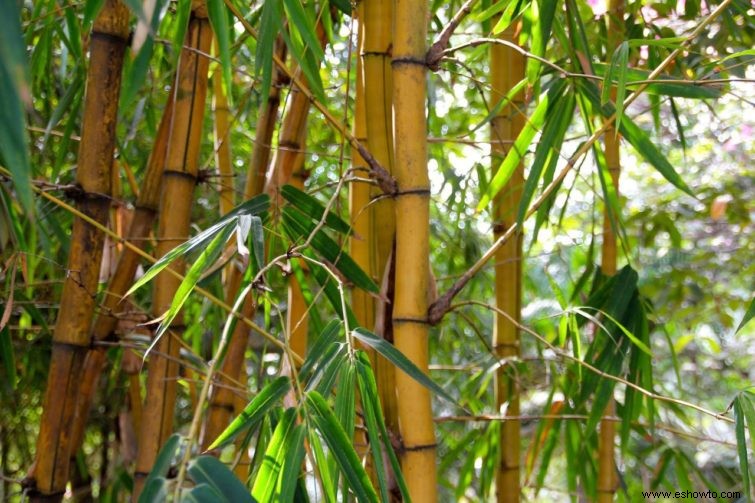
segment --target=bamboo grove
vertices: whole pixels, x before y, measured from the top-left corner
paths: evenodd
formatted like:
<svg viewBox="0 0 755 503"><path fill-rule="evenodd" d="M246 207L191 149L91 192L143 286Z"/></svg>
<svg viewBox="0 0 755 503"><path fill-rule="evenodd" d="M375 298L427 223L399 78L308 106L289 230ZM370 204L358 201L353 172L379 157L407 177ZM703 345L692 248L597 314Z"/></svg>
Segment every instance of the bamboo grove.
<svg viewBox="0 0 755 503"><path fill-rule="evenodd" d="M642 491L683 490L717 501L751 500L755 406L751 372L752 342L752 181L744 172L755 150L754 120L740 109L754 102L753 6L742 0L668 2L590 1L262 0L249 4L232 0L86 0L82 2L6 0L0 25L0 435L1 499L39 501L635 501L655 498Z"/></svg>

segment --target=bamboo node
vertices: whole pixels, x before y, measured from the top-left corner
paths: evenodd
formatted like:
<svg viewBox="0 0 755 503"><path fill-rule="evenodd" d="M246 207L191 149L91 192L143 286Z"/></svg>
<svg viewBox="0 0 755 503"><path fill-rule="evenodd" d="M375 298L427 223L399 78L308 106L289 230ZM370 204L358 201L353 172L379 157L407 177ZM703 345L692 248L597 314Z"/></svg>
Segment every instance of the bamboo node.
<svg viewBox="0 0 755 503"><path fill-rule="evenodd" d="M436 442L429 444L420 444L412 446L408 446L404 445L402 450L406 452L416 452L428 450L434 450L438 447Z"/></svg>
<svg viewBox="0 0 755 503"><path fill-rule="evenodd" d="M399 196L410 195L420 195L429 196L431 193L430 189L420 188L415 189L399 190L394 194L397 198Z"/></svg>
<svg viewBox="0 0 755 503"><path fill-rule="evenodd" d="M413 66L417 66L426 67L427 63L426 59L421 58L407 57L400 57L396 58L393 58L391 62L391 67L404 65Z"/></svg>

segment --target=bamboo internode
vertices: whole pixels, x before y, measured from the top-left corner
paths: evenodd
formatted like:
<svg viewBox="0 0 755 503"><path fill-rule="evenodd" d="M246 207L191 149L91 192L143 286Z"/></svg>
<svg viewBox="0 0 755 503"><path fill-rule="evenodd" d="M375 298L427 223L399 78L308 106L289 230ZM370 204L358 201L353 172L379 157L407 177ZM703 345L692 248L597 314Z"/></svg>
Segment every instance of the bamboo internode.
<svg viewBox="0 0 755 503"><path fill-rule="evenodd" d="M395 197L396 223L396 277L393 325L395 346L421 370L427 373L428 363L428 326L427 321L429 277L429 209L430 189L427 165L426 124L426 68L425 64L427 4L424 0L395 3L393 67L393 107L394 113L395 175L398 191ZM414 501L431 502L437 501L436 448L430 395L429 390L399 370L396 374L399 420L402 444L401 465L411 497Z"/></svg>
<svg viewBox="0 0 755 503"><path fill-rule="evenodd" d="M517 232L514 237L495 252L495 283L496 307L518 321L521 313L522 268L523 264L522 249L523 233ZM518 502L520 497L520 421L503 421L500 430L500 445L501 453L496 479L497 500L503 503ZM492 171L496 171L522 129L526 121L524 95L523 91L514 96L491 121ZM522 54L502 45L492 45L491 50L491 106L496 106L516 84L524 78L525 61ZM520 163L505 188L493 199L494 235L496 240L515 225L524 183L523 167ZM518 381L515 368L507 362L497 369L495 378L496 408L499 412L505 408L507 415L517 416L520 410ZM520 355L520 334L517 325L502 315L496 313L493 337L493 348L500 361L512 362ZM517 42L516 28L511 26L499 36L512 44Z"/></svg>

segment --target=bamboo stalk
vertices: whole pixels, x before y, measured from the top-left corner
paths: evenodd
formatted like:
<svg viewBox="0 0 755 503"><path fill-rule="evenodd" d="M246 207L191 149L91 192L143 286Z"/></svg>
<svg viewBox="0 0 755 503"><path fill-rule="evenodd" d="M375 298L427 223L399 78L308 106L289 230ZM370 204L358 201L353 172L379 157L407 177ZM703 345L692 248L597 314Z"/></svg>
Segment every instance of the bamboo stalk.
<svg viewBox="0 0 755 503"><path fill-rule="evenodd" d="M208 57L213 36L204 3L194 3L184 45L179 61L172 126L163 176L163 186L159 214L157 255L162 256L186 239L189 233L193 193L197 181L198 163L207 88ZM159 450L172 432L178 372L179 341L183 320L179 312L170 330L157 344L157 351L149 358L147 388L135 475L134 498L138 497ZM169 309L174 295L180 283L173 275L164 272L156 277L153 298L153 314L160 315ZM176 261L170 267L180 272L186 268L182 261Z"/></svg>
<svg viewBox="0 0 755 503"><path fill-rule="evenodd" d="M362 182L357 181L349 184L349 207L350 223L352 227L352 235L349 242L349 253L356 263L370 276L374 277L371 251L373 231L373 212L370 206L371 190L370 185ZM355 110L353 131L355 136L360 143L366 143L367 130L366 111L366 97L363 73L363 67L362 57L357 57L356 69ZM375 311L374 298L362 289L354 288L351 293L352 307L356 319L360 325L368 328L374 325ZM365 177L369 169L366 162L357 152L352 152L352 171L355 176ZM358 54L362 53L364 49L364 40L365 2L359 2L358 7L359 30L358 41Z"/></svg>
<svg viewBox="0 0 755 503"><path fill-rule="evenodd" d="M608 503L614 500L615 494L618 484L614 455L614 448L616 432L616 425L614 421L603 419L600 424L598 439L598 471L597 490L599 503ZM617 240L606 199L603 226L603 238L601 260L602 273L611 276L617 273ZM620 162L620 139L617 133L615 121L606 130L604 137L605 158L608 170L617 196L619 192ZM608 5L607 20L608 24L607 57L611 56L616 47L621 43L624 35L624 0L609 0ZM610 417L615 416L615 402L612 398L606 406L605 416ZM603 85L611 85L606 81Z"/></svg>
<svg viewBox="0 0 755 503"><path fill-rule="evenodd" d="M495 252L495 279L496 307L518 322L521 313L522 261L522 232L517 232L515 236ZM509 503L518 502L520 497L520 423L516 420L502 422L500 433L500 456L496 479L497 501ZM491 120L491 144L493 171L497 169L524 125L524 93L520 92ZM524 57L519 53L501 45L492 45L490 55L492 107L496 104L524 77ZM507 185L493 200L494 236L496 240L515 224L524 181L523 166L519 164ZM511 365L504 363L497 369L495 377L496 410L500 412L505 408L507 415L518 416L520 411L519 392L515 372ZM499 361L510 362L520 357L520 334L517 326L504 316L496 314L493 338L494 350ZM511 27L499 35L502 39L514 44L517 40L516 27Z"/></svg>
<svg viewBox="0 0 755 503"><path fill-rule="evenodd" d="M231 389L231 382L223 376L230 376L241 382L246 382L246 371L243 363L249 335L249 327L243 323L237 322L222 365L219 385L214 388L210 396L208 418L202 433L201 444L206 448L220 435L230 422L233 414L238 414L245 404L239 404L236 396ZM243 198L249 199L262 192L271 152L271 142L277 119L280 100L280 90L284 82L281 72L276 72L276 79L270 90L267 102L261 105L255 135L255 141ZM227 302L232 305L238 292L241 279L241 270L234 267L229 275L229 285L227 291ZM255 308L254 301L250 298L242 305L242 315L249 318L253 316ZM276 42L276 54L285 58L285 44L280 36ZM248 465L243 463L239 465L248 469ZM243 472L239 478L245 479Z"/></svg>
<svg viewBox="0 0 755 503"><path fill-rule="evenodd" d="M230 132L230 124L228 102L222 84L222 67L217 65L212 75L213 89L214 142L215 161L219 176L218 188L221 214L227 214L235 205L235 195L233 179L233 169L231 155Z"/></svg>
<svg viewBox="0 0 755 503"><path fill-rule="evenodd" d="M368 147L375 160L391 175L394 171L394 155L393 130L391 48L393 41L392 27L393 23L393 0L366 0L364 4L364 47L361 53L364 72L365 100L365 113L368 118L366 130ZM385 270L394 271L389 262L393 254L396 230L395 204L393 198L381 198L374 203L371 232L367 234L372 250L372 270L376 279L383 280L387 302L378 302L376 317L378 321L375 327L376 334L393 343L393 327L391 321L393 279ZM394 433L399 431L395 368L386 359L378 355L373 355L373 363L380 399L388 429ZM374 186L370 196L375 198L381 195L381 190Z"/></svg>
<svg viewBox="0 0 755 503"><path fill-rule="evenodd" d="M428 372L428 323L427 319L429 278L429 207L430 187L427 167L426 122L425 104L426 94L426 70L425 61L428 6L425 0L415 0L395 3L393 67L393 86L395 161L395 174L398 190L396 194L396 276L393 322L395 346L423 372ZM428 390L400 370L396 375L399 418L402 444L401 455L402 468L412 500L432 503L437 500L436 448L430 395Z"/></svg>
<svg viewBox="0 0 755 503"><path fill-rule="evenodd" d="M354 181L349 186L349 213L352 232L349 241L349 252L354 261L369 275L373 277L371 245L373 211L369 205L371 188L367 183ZM364 1L357 5L357 18L358 22L355 95L355 105L353 135L362 143L366 143L366 109L362 59L359 55L364 51ZM375 316L374 299L362 289L351 288L351 305L357 322L364 327L373 327ZM354 446L361 460L369 453L369 443L363 420L360 427L356 428L354 434ZM368 173L368 165L358 152L352 151L352 161L351 166L353 175L363 177ZM357 400L357 410L360 410L361 398ZM357 422L362 418L362 414L357 413ZM369 355L374 352L365 347ZM360 396L358 385L355 393Z"/></svg>
<svg viewBox="0 0 755 503"><path fill-rule="evenodd" d="M148 162L142 188L137 199L134 212L126 239L143 248L157 213L161 183L161 177L167 150L167 143L172 117L172 95L168 101L156 135L154 146ZM97 318L92 331L92 340L100 341L113 338L116 327L123 304L120 304L122 297L131 285L141 258L131 248L124 248L120 255L116 269L108 285L101 307L101 313ZM74 451L79 448L82 442L86 426L86 422L98 383L106 362L106 347L96 345L88 350L84 364L72 433L72 444Z"/></svg>
<svg viewBox="0 0 755 503"><path fill-rule="evenodd" d="M70 429L74 419L79 380L84 358L90 341L89 330L95 306L95 299L105 236L92 225L79 218L75 218L73 228L66 275L53 337L52 357L45 396L38 440L35 465L29 474L36 484L36 492L30 496L31 500L60 500L68 480L71 445ZM90 43L90 62L88 72L77 174L77 181L83 192L77 203L78 209L102 224L107 223L112 180L111 174L115 144L115 131L123 61L128 35L129 13L126 7L117 0L107 0L94 23Z"/></svg>

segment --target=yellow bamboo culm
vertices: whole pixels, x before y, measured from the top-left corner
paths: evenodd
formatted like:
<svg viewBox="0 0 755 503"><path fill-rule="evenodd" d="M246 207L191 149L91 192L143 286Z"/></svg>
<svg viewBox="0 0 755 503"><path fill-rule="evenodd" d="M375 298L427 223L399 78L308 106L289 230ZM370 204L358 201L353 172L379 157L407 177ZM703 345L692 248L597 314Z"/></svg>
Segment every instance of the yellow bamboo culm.
<svg viewBox="0 0 755 503"><path fill-rule="evenodd" d="M349 242L349 254L360 267L373 278L371 244L373 212L370 206L371 189L368 183L356 181L349 184L349 207L350 223L352 227L352 235ZM355 110L353 132L358 141L363 144L367 144L366 104L362 57L357 57L356 69ZM361 326L371 328L374 324L375 311L374 298L362 289L354 288L351 293L352 307L356 319ZM367 162L353 149L352 154L352 175L361 178L367 178L368 170ZM364 43L364 7L365 1L358 4L359 36L358 54L363 51Z"/></svg>
<svg viewBox="0 0 755 503"><path fill-rule="evenodd" d="M512 362L520 356L520 334L517 326L501 314L496 314L493 338L494 349L498 358L505 363L497 369L495 379L496 406L499 412L505 409L506 415L518 417L520 410L519 387ZM495 279L496 307L518 321L521 315L522 259L522 232L518 233L497 251L495 257ZM520 424L518 420L506 420L501 424L500 443L501 450L496 479L497 502L505 503L519 502L520 496ZM511 99L491 121L491 137L492 167L495 171L512 146L525 123L524 104L524 93L520 92ZM524 57L514 49L496 44L491 47L490 61L491 83L491 106L495 106L524 76ZM520 163L505 188L493 199L494 239L498 238L515 224L524 181L523 167ZM499 37L511 43L517 43L517 27L509 27Z"/></svg>
<svg viewBox="0 0 755 503"><path fill-rule="evenodd" d="M598 441L598 471L597 490L599 503L608 503L614 500L618 482L616 470L614 449L616 432L616 423L612 420L601 420ZM601 268L604 275L613 276L617 270L617 241L608 207L608 200L604 209L603 238L601 260ZM609 0L607 15L608 30L607 57L611 57L615 48L622 42L624 31L624 0ZM620 139L617 134L616 125L614 122L606 131L604 135L605 157L611 181L618 196L619 190L620 164ZM606 407L605 415L610 417L615 415L615 403L612 398ZM615 98L615 91L611 94Z"/></svg>
<svg viewBox="0 0 755 503"><path fill-rule="evenodd" d="M71 434L83 362L90 342L89 331L93 316L105 235L80 218L75 218L73 226L66 275L53 337L52 355L36 453L36 461L29 474L37 489L30 494L30 500L57 501L61 499L69 476L69 461L72 449ZM107 223L110 204L113 158L122 68L129 28L129 11L119 0L107 0L94 23L90 41L90 60L87 76L86 92L76 180L83 192L76 207L103 225Z"/></svg>
<svg viewBox="0 0 755 503"><path fill-rule="evenodd" d="M364 5L364 47L360 53L363 67L365 92L365 104L367 145L375 160L391 174L394 170L393 130L391 49L393 42L393 0L365 0ZM367 236L370 242L373 277L379 284L384 283L390 291L384 292L389 298L389 302L378 302L376 317L378 322L375 328L378 336L393 342L393 330L391 321L392 297L392 277L386 277L387 267L389 276L393 270L390 266L396 231L394 199L382 197L373 203L371 231ZM387 428L394 434L398 432L398 412L397 408L395 368L384 358L374 354L373 361L378 390ZM371 192L373 199L381 195L380 190L374 187Z"/></svg>
<svg viewBox="0 0 755 503"><path fill-rule="evenodd" d="M162 172L165 159L172 115L172 94L167 104L157 132L153 149L147 164L146 173L138 196L126 239L138 246L143 246L157 214ZM128 308L129 303L120 301L133 282L134 275L141 260L137 253L129 248L123 248L114 273L110 280L102 301L101 314L97 317L92 330L92 340L101 341L114 337L120 313ZM72 435L73 455L81 444L84 436L86 422L100 377L106 363L106 346L96 346L89 349L84 363ZM132 403L137 408L142 404Z"/></svg>
<svg viewBox="0 0 755 503"><path fill-rule="evenodd" d="M394 345L423 372L428 373L428 325L427 321L429 277L429 211L430 189L427 165L426 95L426 68L425 63L428 7L426 0L399 1L395 5L393 60L393 85L395 168L394 173L398 189L395 200L396 218L396 269L395 300L393 310ZM402 469L412 500L431 503L437 500L436 445L430 394L428 390L403 372L396 371L399 421L402 445L400 450Z"/></svg>
<svg viewBox="0 0 755 503"><path fill-rule="evenodd" d="M349 213L352 232L349 241L349 254L360 267L369 275L373 275L371 263L371 242L369 237L372 232L372 209L369 205L370 199L370 185L363 182L355 181L349 184ZM366 111L362 59L359 55L364 49L364 1L357 4L357 18L359 22L356 67L355 100L353 133L359 142L366 144ZM351 304L354 315L359 325L370 328L374 325L375 304L373 297L360 288L351 288ZM366 431L362 420L361 425L354 430L354 446L361 460L369 453L369 447ZM352 150L352 176L367 178L367 163L357 151ZM358 426L362 416L358 411L357 416ZM357 410L360 411L360 399L357 399ZM363 348L370 354L369 348ZM356 392L359 398L358 385Z"/></svg>
<svg viewBox="0 0 755 503"><path fill-rule="evenodd" d="M196 184L208 79L209 55L213 36L204 3L194 3L177 73L173 120L163 176L163 187L159 215L157 256L163 255L188 238L194 189ZM159 450L172 432L178 375L179 339L182 329L182 315L178 313L169 331L162 337L149 358L147 388L135 475L134 500L139 497L146 477L153 465ZM153 301L153 314L159 316L168 310L180 282L169 273L163 272L155 279ZM183 271L186 265L177 260L170 267L179 272Z"/></svg>

